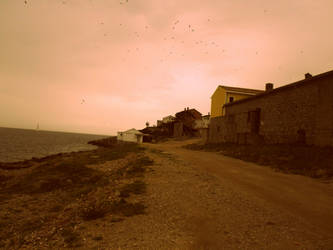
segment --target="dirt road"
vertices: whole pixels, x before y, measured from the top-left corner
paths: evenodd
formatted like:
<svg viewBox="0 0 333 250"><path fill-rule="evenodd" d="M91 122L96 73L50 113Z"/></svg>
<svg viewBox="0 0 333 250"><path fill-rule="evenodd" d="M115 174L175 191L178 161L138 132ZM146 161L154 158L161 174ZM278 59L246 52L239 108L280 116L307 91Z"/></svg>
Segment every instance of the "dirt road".
<svg viewBox="0 0 333 250"><path fill-rule="evenodd" d="M116 147L106 148L91 151L52 156L43 160L16 164L19 168L0 170L0 249L71 249L75 246L79 249L315 249L333 249L333 183L325 183L307 177L278 173L269 168L226 157L220 154L185 149L181 146L194 141L171 141L160 144L144 144L147 150L142 150L131 144L120 144Z"/></svg>
<svg viewBox="0 0 333 250"><path fill-rule="evenodd" d="M167 218L171 218L172 224L165 229L165 235L171 235L167 230L178 231L178 236L169 236L177 242L170 246L217 249L255 249L333 249L333 184L321 182L307 177L278 173L267 167L260 166L214 153L188 150L180 147L194 141L170 141L162 144L147 144L146 147L152 151L152 156L159 166L154 175L150 177L151 193L149 210L153 215L158 208L162 218L155 218L156 223L171 223Z"/></svg>

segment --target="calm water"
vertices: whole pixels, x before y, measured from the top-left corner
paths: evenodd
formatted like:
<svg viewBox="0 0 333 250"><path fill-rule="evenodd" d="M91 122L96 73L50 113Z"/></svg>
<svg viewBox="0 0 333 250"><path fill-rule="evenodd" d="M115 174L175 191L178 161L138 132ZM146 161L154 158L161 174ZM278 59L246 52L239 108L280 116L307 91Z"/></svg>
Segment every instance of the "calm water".
<svg viewBox="0 0 333 250"><path fill-rule="evenodd" d="M21 129L3 128L0 127L0 162L12 162L26 159L30 159L33 157L41 157L53 154L60 153L77 151L94 149L95 146L87 144L88 141L98 139L104 138L107 136L84 134L68 133L44 131L38 131Z"/></svg>

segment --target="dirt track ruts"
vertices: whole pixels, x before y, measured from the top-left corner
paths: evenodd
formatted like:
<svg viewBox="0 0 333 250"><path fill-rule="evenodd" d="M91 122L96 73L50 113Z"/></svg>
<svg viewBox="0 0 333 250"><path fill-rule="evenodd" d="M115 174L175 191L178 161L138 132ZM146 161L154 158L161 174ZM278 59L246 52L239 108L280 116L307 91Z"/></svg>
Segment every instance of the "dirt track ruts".
<svg viewBox="0 0 333 250"><path fill-rule="evenodd" d="M147 148L154 151L150 155L157 164L154 172L146 177L148 188L147 200L148 212L146 218L141 221L141 226L150 232L151 244L143 243L142 247L178 248L233 249L333 249L333 183L323 183L318 180L296 175L290 175L276 172L269 168L231 158L215 153L192 151L180 147L190 141L171 141L160 144L146 144ZM158 241L162 245L155 245Z"/></svg>

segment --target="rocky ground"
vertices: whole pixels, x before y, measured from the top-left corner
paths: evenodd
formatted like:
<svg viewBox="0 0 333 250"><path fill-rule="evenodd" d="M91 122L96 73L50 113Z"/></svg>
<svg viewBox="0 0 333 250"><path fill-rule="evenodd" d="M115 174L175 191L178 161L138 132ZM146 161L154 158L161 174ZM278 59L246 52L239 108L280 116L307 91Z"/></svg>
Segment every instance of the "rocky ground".
<svg viewBox="0 0 333 250"><path fill-rule="evenodd" d="M63 154L17 163L11 163L1 164L0 169L1 184L0 189L0 248L9 249L57 249L78 247L91 249L97 247L104 242L109 242L110 235L104 230L132 216L146 213L142 195L146 192L146 184L143 180L144 173L149 171L149 166L154 164L145 154L143 149L131 144L121 144L91 151Z"/></svg>
<svg viewBox="0 0 333 250"><path fill-rule="evenodd" d="M120 235L118 243L120 247L129 248L135 246L139 248L158 249L333 249L333 239L319 233L300 217L296 217L287 211L279 208L249 192L236 188L228 181L224 181L210 173L199 169L175 154L163 150L158 146L150 149L149 157L155 161L154 170L145 177L147 183L149 183L146 196L147 216L133 218L130 228L127 233L135 235L132 240L123 239Z"/></svg>
<svg viewBox="0 0 333 250"><path fill-rule="evenodd" d="M275 174L272 170L265 168L269 173L265 176L253 165L245 167L240 163L231 161L226 172L221 174L210 171L209 167L218 167L224 157L216 154L192 151L181 147L189 142L180 141L161 144L145 144L145 150L134 148L120 151L111 158L110 151L87 153L81 157L80 162L89 162L84 170L76 169L62 179L67 184L53 183L50 172L57 173L65 171L63 167L46 169L49 164L43 165L43 161L28 169L6 170L2 169L0 173L6 184L2 184L0 195L1 217L0 238L1 247L9 249L51 249L68 248L89 249L333 249L333 241L329 226L321 229L303 214L297 215L298 210L288 209L288 205L280 206L281 200L276 199L277 192L266 190L267 196L257 191L261 181L250 181L244 186L237 178L247 178L239 173L237 167L243 168L250 175L273 182ZM62 156L62 159L79 159L78 155ZM50 182L44 182L45 176L41 178L35 176L36 170L39 177L43 171ZM331 198L322 200L323 205L330 207ZM298 194L293 194L291 200L297 200ZM317 217L311 211L306 215ZM60 162L51 157L50 161ZM22 187L20 179L26 184ZM327 218L329 224L332 218ZM80 180L75 180L78 175Z"/></svg>

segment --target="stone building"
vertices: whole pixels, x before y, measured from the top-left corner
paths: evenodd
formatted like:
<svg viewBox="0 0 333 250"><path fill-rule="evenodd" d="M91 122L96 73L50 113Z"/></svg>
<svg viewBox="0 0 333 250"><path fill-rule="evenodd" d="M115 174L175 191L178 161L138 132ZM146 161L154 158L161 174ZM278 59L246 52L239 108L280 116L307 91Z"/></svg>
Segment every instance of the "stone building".
<svg viewBox="0 0 333 250"><path fill-rule="evenodd" d="M303 80L284 86L274 89L272 84L266 84L267 88L265 92L249 98L230 103L224 105L226 116L211 118L210 122L209 137L209 142L228 142L249 144L256 143L301 143L309 145L328 146L333 146L333 70L319 75L313 76L306 74Z"/></svg>
<svg viewBox="0 0 333 250"><path fill-rule="evenodd" d="M188 107L183 110L185 111L181 111L175 114L177 120L182 122L188 127L194 129L195 121L198 120L202 119L202 116L200 112L195 109L189 109Z"/></svg>

